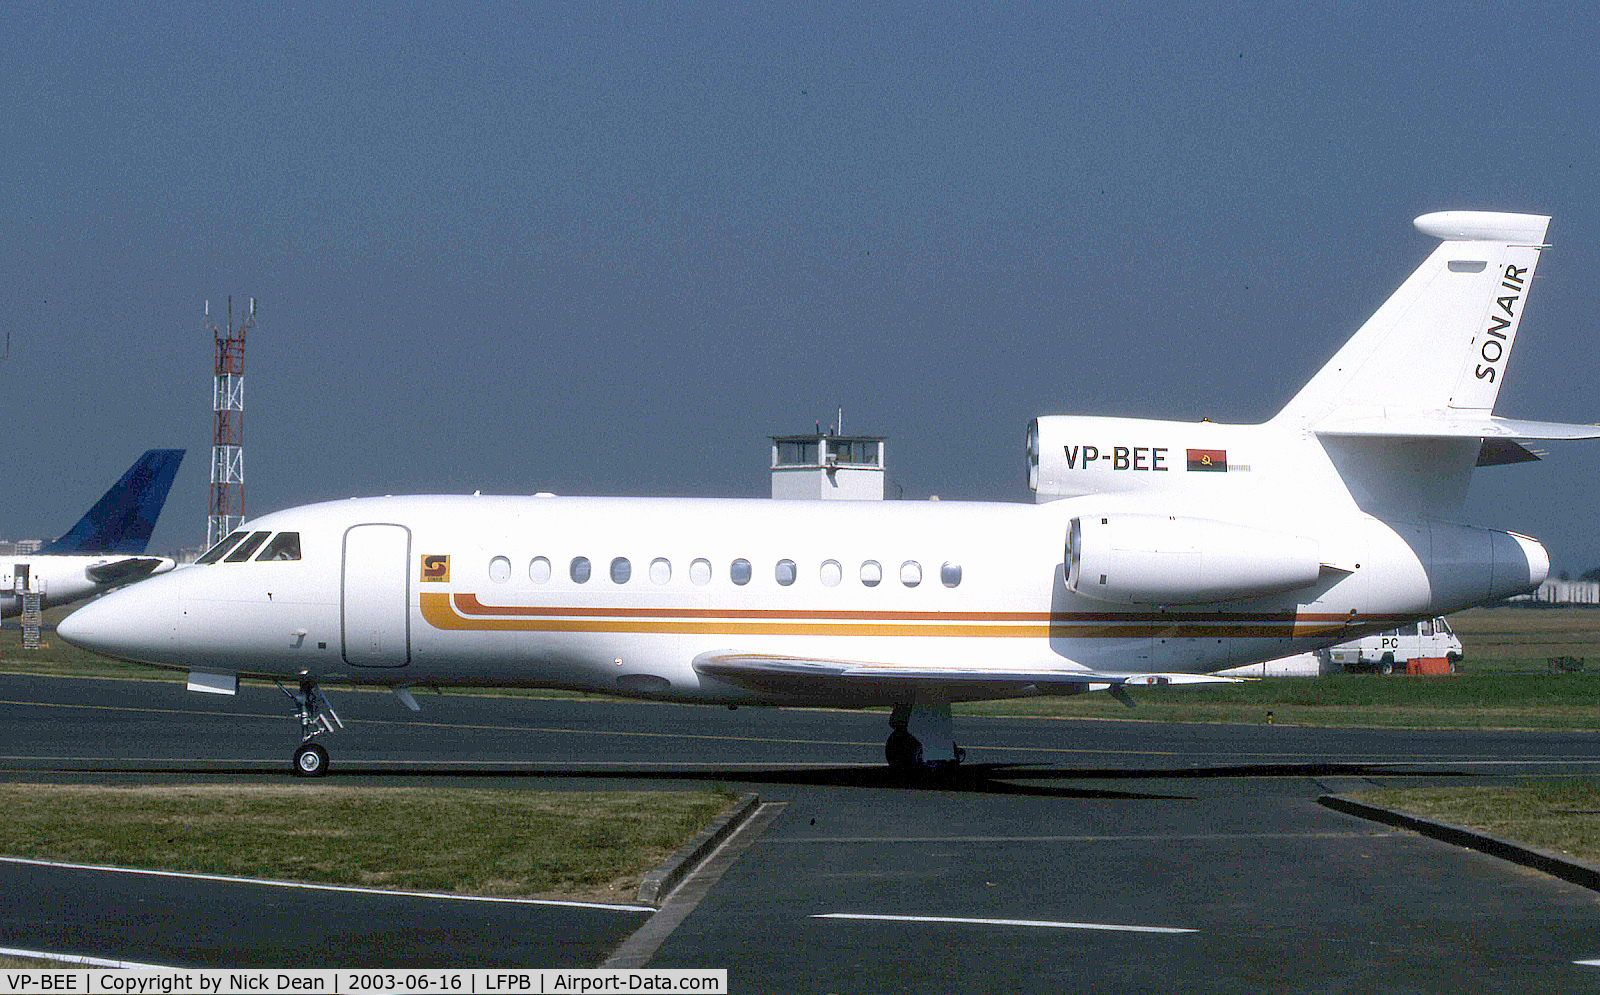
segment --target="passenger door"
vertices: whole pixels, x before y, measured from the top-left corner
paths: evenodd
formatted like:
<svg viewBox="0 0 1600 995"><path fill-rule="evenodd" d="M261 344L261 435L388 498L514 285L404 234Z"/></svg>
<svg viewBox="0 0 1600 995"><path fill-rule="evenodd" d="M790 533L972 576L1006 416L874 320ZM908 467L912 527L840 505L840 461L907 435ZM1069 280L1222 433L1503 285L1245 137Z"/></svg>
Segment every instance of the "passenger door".
<svg viewBox="0 0 1600 995"><path fill-rule="evenodd" d="M354 667L400 667L409 663L409 528L391 524L365 524L352 527L345 533L341 592L343 659Z"/></svg>

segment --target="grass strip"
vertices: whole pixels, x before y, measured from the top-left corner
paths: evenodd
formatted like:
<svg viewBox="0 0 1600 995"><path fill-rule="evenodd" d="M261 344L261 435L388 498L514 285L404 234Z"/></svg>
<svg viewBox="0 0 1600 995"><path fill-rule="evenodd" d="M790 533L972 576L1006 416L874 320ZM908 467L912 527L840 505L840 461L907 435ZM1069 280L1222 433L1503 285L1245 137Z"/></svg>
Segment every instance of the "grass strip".
<svg viewBox="0 0 1600 995"><path fill-rule="evenodd" d="M1600 781L1584 778L1523 781L1490 786L1384 789L1352 795L1362 801L1444 822L1467 827L1532 846L1557 851L1586 862L1600 863Z"/></svg>
<svg viewBox="0 0 1600 995"><path fill-rule="evenodd" d="M728 807L734 795L718 791L553 792L486 789L320 785L105 786L101 785L0 784L0 854L26 858L381 888L492 896L631 901L642 877Z"/></svg>
<svg viewBox="0 0 1600 995"><path fill-rule="evenodd" d="M1325 727L1377 728L1534 729L1600 729L1600 674L1516 674L1492 673L1449 677L1385 677L1374 675L1337 675L1321 678L1277 678L1224 685L1135 688L1129 692L1139 707L1130 710L1106 694L1092 693L1066 698L1035 698L969 703L956 706L957 715L1008 716L1174 722L1264 724L1270 711L1275 723Z"/></svg>
<svg viewBox="0 0 1600 995"><path fill-rule="evenodd" d="M1130 692L1140 707L1130 711L1103 692L1065 698L1033 698L959 705L957 714L1171 722L1260 724L1270 711L1276 723L1323 727L1449 729L1563 729L1600 730L1600 607L1474 609L1452 616L1450 621L1466 645L1466 659L1458 676L1429 678L1365 675L1271 679L1234 685L1137 689ZM45 647L36 651L22 650L17 629L0 629L0 671L59 676L183 680L186 673L121 663L73 648L56 638L49 626L71 610L61 607L46 613ZM1592 662L1583 673L1550 673L1548 658L1567 655ZM587 697L570 692L443 689L452 693L486 693L532 697Z"/></svg>

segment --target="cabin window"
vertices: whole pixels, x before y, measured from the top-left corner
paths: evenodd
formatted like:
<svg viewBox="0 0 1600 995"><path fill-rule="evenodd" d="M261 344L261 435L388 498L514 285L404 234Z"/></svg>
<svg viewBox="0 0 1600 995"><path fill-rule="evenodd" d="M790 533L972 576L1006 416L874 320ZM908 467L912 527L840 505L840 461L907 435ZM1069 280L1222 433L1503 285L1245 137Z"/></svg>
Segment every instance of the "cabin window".
<svg viewBox="0 0 1600 995"><path fill-rule="evenodd" d="M573 558L570 565L569 574L574 582L580 584L586 583L591 577L591 563L587 557L579 556Z"/></svg>
<svg viewBox="0 0 1600 995"><path fill-rule="evenodd" d="M689 569L689 576L692 583L702 586L710 582L712 574L711 565L708 560L701 558L693 561Z"/></svg>
<svg viewBox="0 0 1600 995"><path fill-rule="evenodd" d="M242 562L249 559L262 544L271 533L263 531L253 534L225 558L224 562L229 563Z"/></svg>
<svg viewBox="0 0 1600 995"><path fill-rule="evenodd" d="M837 586L842 581L842 567L838 561L830 559L822 562L819 572L819 579L824 586L831 587Z"/></svg>
<svg viewBox="0 0 1600 995"><path fill-rule="evenodd" d="M197 560L196 564L208 564L213 563L220 559L237 543L249 533L245 531L236 531L225 537Z"/></svg>
<svg viewBox="0 0 1600 995"><path fill-rule="evenodd" d="M626 557L616 557L611 561L609 571L612 582L620 585L627 583L631 576L631 563Z"/></svg>
<svg viewBox="0 0 1600 995"><path fill-rule="evenodd" d="M962 569L959 564L948 561L942 564L940 571L940 578L943 585L949 588L957 587L961 583L962 575Z"/></svg>
<svg viewBox="0 0 1600 995"><path fill-rule="evenodd" d="M670 561L665 558L657 558L650 563L649 576L652 582L659 585L668 583L671 578L672 570Z"/></svg>
<svg viewBox="0 0 1600 995"><path fill-rule="evenodd" d="M748 584L752 577L752 565L747 559L739 558L732 561L730 568L730 579L736 585L742 586Z"/></svg>
<svg viewBox="0 0 1600 995"><path fill-rule="evenodd" d="M780 559L775 566L775 579L780 586L791 586L797 578L797 568L794 560Z"/></svg>
<svg viewBox="0 0 1600 995"><path fill-rule="evenodd" d="M1404 636L1416 636L1418 631L1417 623L1413 622L1401 627L1398 634Z"/></svg>
<svg viewBox="0 0 1600 995"><path fill-rule="evenodd" d="M296 532L281 532L276 535L266 546L260 555L256 557L257 562L272 561L297 561L301 559L300 535Z"/></svg>
<svg viewBox="0 0 1600 995"><path fill-rule="evenodd" d="M529 567L529 579L535 583L543 584L549 581L552 575L552 567L548 558L540 556L531 560Z"/></svg>
<svg viewBox="0 0 1600 995"><path fill-rule="evenodd" d="M510 579L511 571L511 564L508 558L504 556L496 556L489 561L489 575L491 580L496 583L503 583Z"/></svg>
<svg viewBox="0 0 1600 995"><path fill-rule="evenodd" d="M860 572L860 578L863 585L869 587L875 587L883 580L883 572L881 564L874 560L863 561Z"/></svg>
<svg viewBox="0 0 1600 995"><path fill-rule="evenodd" d="M1425 636L1430 636L1434 635L1434 625L1432 620L1426 620L1419 623L1420 635Z"/></svg>
<svg viewBox="0 0 1600 995"><path fill-rule="evenodd" d="M922 582L922 569L919 562L912 560L903 562L900 573L900 578L903 584L908 587L916 587Z"/></svg>

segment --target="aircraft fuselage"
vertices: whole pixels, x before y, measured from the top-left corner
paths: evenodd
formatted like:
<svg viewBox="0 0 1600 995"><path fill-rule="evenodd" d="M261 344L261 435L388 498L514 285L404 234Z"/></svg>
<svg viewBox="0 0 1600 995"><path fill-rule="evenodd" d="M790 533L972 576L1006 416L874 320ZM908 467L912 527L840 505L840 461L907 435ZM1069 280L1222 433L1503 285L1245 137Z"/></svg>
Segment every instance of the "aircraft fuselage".
<svg viewBox="0 0 1600 995"><path fill-rule="evenodd" d="M1044 505L948 502L822 502L696 499L416 496L330 502L263 516L243 531L260 537L245 557L179 569L79 611L61 632L76 643L132 660L200 671L300 678L328 684L540 686L689 701L866 704L905 698L904 687L878 682L801 681L735 687L696 670L696 659L725 654L766 655L932 670L1208 673L1223 667L1302 651L1481 602L1489 593L1489 580L1454 591L1431 574L1443 532L1486 543L1503 533L1430 523L1391 525L1358 512L1302 522L1300 531L1360 563L1291 593L1206 605L1110 604L1066 589L1064 545L1072 519L1097 513L1105 498L1068 499ZM950 700L1041 693L1033 684L944 686ZM297 559L263 559L284 533L295 535ZM114 632L115 642L97 646L96 631Z"/></svg>

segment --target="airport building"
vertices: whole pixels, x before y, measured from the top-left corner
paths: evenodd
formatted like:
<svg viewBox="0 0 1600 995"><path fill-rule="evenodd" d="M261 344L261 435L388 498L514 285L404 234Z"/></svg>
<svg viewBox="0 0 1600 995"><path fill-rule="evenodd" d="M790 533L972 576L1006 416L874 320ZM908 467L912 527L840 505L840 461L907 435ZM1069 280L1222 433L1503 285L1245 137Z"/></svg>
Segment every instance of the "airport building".
<svg viewBox="0 0 1600 995"><path fill-rule="evenodd" d="M1600 605L1600 581L1577 581L1546 579L1535 592L1514 597L1508 600L1521 603Z"/></svg>
<svg viewBox="0 0 1600 995"><path fill-rule="evenodd" d="M837 434L831 430L809 434L771 437L771 498L778 499L845 500L882 500L884 495L885 437Z"/></svg>

